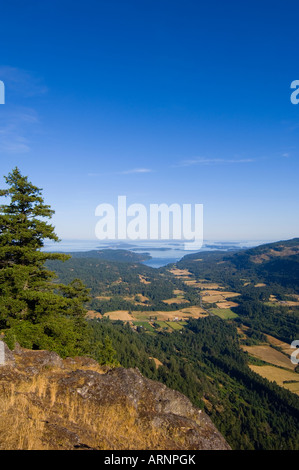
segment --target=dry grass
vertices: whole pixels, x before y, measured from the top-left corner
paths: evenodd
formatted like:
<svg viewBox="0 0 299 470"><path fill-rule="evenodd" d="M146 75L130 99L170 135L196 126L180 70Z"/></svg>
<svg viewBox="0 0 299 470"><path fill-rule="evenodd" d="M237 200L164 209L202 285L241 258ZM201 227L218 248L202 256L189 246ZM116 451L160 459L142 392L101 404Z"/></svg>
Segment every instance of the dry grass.
<svg viewBox="0 0 299 470"><path fill-rule="evenodd" d="M224 291L211 290L207 291L203 291L202 294L202 301L206 303L208 303L227 302L226 298L236 297L240 295L239 293Z"/></svg>
<svg viewBox="0 0 299 470"><path fill-rule="evenodd" d="M184 280L184 283L189 286L191 286L197 288L201 288L201 284L196 280L192 279L193 280L189 279L191 280Z"/></svg>
<svg viewBox="0 0 299 470"><path fill-rule="evenodd" d="M273 348L268 345L258 345L254 346L242 346L242 349L248 352L252 356L256 357L266 362L277 366L286 368L291 370L295 370L296 365L292 364L290 357L288 357L282 353ZM299 381L299 375L298 378Z"/></svg>
<svg viewBox="0 0 299 470"><path fill-rule="evenodd" d="M290 297L293 298L295 298L298 302L299 300L299 295L295 294L291 294Z"/></svg>
<svg viewBox="0 0 299 470"><path fill-rule="evenodd" d="M194 318L200 318L208 315L204 309L200 307L196 306L189 306L191 307L187 307L179 311L184 315L188 315Z"/></svg>
<svg viewBox="0 0 299 470"><path fill-rule="evenodd" d="M134 314L130 315L128 310L118 310L116 311L106 312L104 315L104 317L109 317L111 321L112 320L130 321L137 320L137 318L135 318Z"/></svg>
<svg viewBox="0 0 299 470"><path fill-rule="evenodd" d="M148 302L150 299L148 297L141 294L137 294L137 298L138 297L140 302L145 303L143 302Z"/></svg>
<svg viewBox="0 0 299 470"><path fill-rule="evenodd" d="M163 321L167 320L171 321L176 319L181 320L185 320L191 318L200 318L208 315L206 313L202 308L195 306L191 306L180 310L165 312L161 311L155 312L154 313L157 317L157 319Z"/></svg>
<svg viewBox="0 0 299 470"><path fill-rule="evenodd" d="M128 450L150 448L162 449L166 441L163 430L150 428L145 430L138 419L135 408L118 405L106 405L102 407L85 401L83 405L81 397L66 392L63 397L57 395L58 389L57 384L49 382L46 376L42 375L25 385L22 381L22 386L16 390L14 384L6 384L5 390L1 389L0 414L0 450L46 450L68 446L68 434L72 437L78 428L88 439L88 446L103 450L124 449ZM55 436L49 437L49 428ZM157 366L161 364L156 358Z"/></svg>
<svg viewBox="0 0 299 470"><path fill-rule="evenodd" d="M135 294L137 295L125 296L124 295L123 300L128 301L134 304L135 305L144 305L144 303L149 301L150 299L147 297L141 294ZM139 299L138 301L134 298L138 298Z"/></svg>
<svg viewBox="0 0 299 470"><path fill-rule="evenodd" d="M174 289L173 293L177 296L178 295L184 295L184 291L179 289Z"/></svg>
<svg viewBox="0 0 299 470"><path fill-rule="evenodd" d="M167 428L153 425L148 421L144 422L139 416L135 407L125 403L106 403L102 406L97 400L85 400L79 393L81 385L84 391L85 380L76 384L78 394L58 384L58 379L64 375L65 371L53 368L50 372L46 371L40 373L36 376L30 378L24 374L24 380L15 383L1 381L0 394L0 450L45 450L74 449L76 444L82 443L91 449L108 450L168 449L170 435ZM180 446L180 437L170 436L178 442L174 445ZM157 367L163 364L157 359L153 358Z"/></svg>
<svg viewBox="0 0 299 470"><path fill-rule="evenodd" d="M299 377L297 373L296 373L272 366L262 366L250 365L251 370L252 370L270 381L274 381L279 385L299 395ZM285 383L285 381L295 381L292 383Z"/></svg>
<svg viewBox="0 0 299 470"><path fill-rule="evenodd" d="M94 310L88 310L86 314L86 317L91 318L96 318L101 317L101 314L98 312Z"/></svg>
<svg viewBox="0 0 299 470"><path fill-rule="evenodd" d="M153 357L149 357L149 359L154 361L157 369L158 367L163 366L163 363L159 360L158 359Z"/></svg>
<svg viewBox="0 0 299 470"><path fill-rule="evenodd" d="M146 380L137 370L118 368L112 371L106 366L101 367L96 361L87 357L68 358L63 360L53 352L28 350L18 347L12 355L15 362L0 367L0 450L66 450L83 449L106 450L173 450L198 449L205 444L206 436L211 439L212 448L227 448L226 444L216 430L183 396L165 388L160 383ZM156 358L152 358L158 368L162 363ZM175 408L168 410L168 399ZM158 398L162 394L164 401Z"/></svg>
<svg viewBox="0 0 299 470"><path fill-rule="evenodd" d="M108 317L112 320L118 320L131 322L134 321L150 321L151 318L156 317L158 321L185 320L189 318L199 318L207 316L205 310L200 307L196 306L190 306L179 310L169 311L132 311L131 316L127 310L121 310L104 313L104 317ZM99 319L102 315L98 314Z"/></svg>
<svg viewBox="0 0 299 470"><path fill-rule="evenodd" d="M223 302L216 303L217 307L223 309L221 308L229 309L235 307L239 306L238 305L237 303L230 301L221 301Z"/></svg>
<svg viewBox="0 0 299 470"><path fill-rule="evenodd" d="M260 264L271 259L270 258L291 256L299 253L299 251L298 247L282 247L284 248L280 251L276 251L278 250L271 249L266 253L259 255L251 256L251 261L257 264Z"/></svg>
<svg viewBox="0 0 299 470"><path fill-rule="evenodd" d="M292 353L293 351L294 353L294 349L289 346L291 345L285 342L281 341L274 337L269 335L266 335L268 341L275 346L278 347L286 354L290 357Z"/></svg>
<svg viewBox="0 0 299 470"><path fill-rule="evenodd" d="M19 450L46 449L49 447L43 443L41 437L43 433L46 419L45 413L38 405L38 398L44 397L47 392L48 385L44 377L39 377L33 382L22 382L19 387L12 383L8 383L2 384L0 395L1 395L0 406L0 449L7 450L12 449ZM35 393L36 399L37 404L31 399Z"/></svg>
<svg viewBox="0 0 299 470"><path fill-rule="evenodd" d="M282 301L277 299L276 296L272 295L270 295L269 300L269 302L273 303L274 305L278 305L290 307L295 307L299 305L299 297L296 295L289 296L291 297L296 299L297 300Z"/></svg>
<svg viewBox="0 0 299 470"><path fill-rule="evenodd" d="M189 301L185 299L176 297L177 298L174 298L163 300L163 302L169 305L172 304L180 304L189 303Z"/></svg>
<svg viewBox="0 0 299 470"><path fill-rule="evenodd" d="M141 283L146 284L150 284L151 282L145 279L145 277L139 274L139 278Z"/></svg>
<svg viewBox="0 0 299 470"><path fill-rule="evenodd" d="M169 272L178 277L189 277L193 275L186 269L183 269L173 268L169 270Z"/></svg>
<svg viewBox="0 0 299 470"><path fill-rule="evenodd" d="M198 282L198 286L203 289L208 290L212 289L213 290L221 289L221 286L215 283L203 282Z"/></svg>

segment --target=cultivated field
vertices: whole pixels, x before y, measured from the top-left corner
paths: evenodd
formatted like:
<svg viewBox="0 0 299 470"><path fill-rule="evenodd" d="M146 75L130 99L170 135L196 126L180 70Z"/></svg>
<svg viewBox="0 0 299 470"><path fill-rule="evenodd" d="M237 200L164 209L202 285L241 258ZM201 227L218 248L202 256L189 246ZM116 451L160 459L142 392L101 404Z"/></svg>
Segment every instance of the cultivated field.
<svg viewBox="0 0 299 470"><path fill-rule="evenodd" d="M105 313L103 317L108 317L112 320L116 320L127 321L131 322L134 321L175 321L186 320L190 318L199 318L207 316L207 313L202 308L195 306L191 306L183 309L171 311L134 311L130 315L128 310L119 310ZM103 316L95 311L97 317L100 318Z"/></svg>
<svg viewBox="0 0 299 470"><path fill-rule="evenodd" d="M252 370L270 381L274 381L279 385L299 395L299 374L276 367L268 365L262 366L250 365L251 370ZM292 383L285 383L290 382Z"/></svg>
<svg viewBox="0 0 299 470"><path fill-rule="evenodd" d="M219 308L215 309L213 309L209 310L215 315L220 317L221 319L226 320L232 319L238 317L238 315L236 314L228 308Z"/></svg>
<svg viewBox="0 0 299 470"><path fill-rule="evenodd" d="M191 274L187 269L183 269L173 268L169 270L169 272L178 277L183 277L183 278L192 276L192 272Z"/></svg>
<svg viewBox="0 0 299 470"><path fill-rule="evenodd" d="M183 298L177 297L175 298L174 298L163 300L163 302L169 305L174 304L190 303L189 302L189 301Z"/></svg>
<svg viewBox="0 0 299 470"><path fill-rule="evenodd" d="M279 367L283 367L291 370L295 370L296 365L292 364L290 357L287 356L268 345L263 345L247 346L243 345L242 349L252 356L256 357L270 364L275 365ZM299 374L298 379L299 381Z"/></svg>
<svg viewBox="0 0 299 470"><path fill-rule="evenodd" d="M216 303L217 307L221 309L229 309L235 307L239 306L238 305L236 302L228 301L224 301L222 302Z"/></svg>
<svg viewBox="0 0 299 470"><path fill-rule="evenodd" d="M274 306L276 305L281 306L294 307L299 306L299 303L298 296L294 295L291 296L291 298L295 298L297 300L292 300L286 301L278 300L274 295L270 295L269 300L270 301L265 303L268 305L272 305Z"/></svg>
<svg viewBox="0 0 299 470"><path fill-rule="evenodd" d="M190 280L184 280L184 283L189 286L191 286L197 288L201 288L201 286L199 282L193 279L188 279Z"/></svg>
<svg viewBox="0 0 299 470"><path fill-rule="evenodd" d="M239 293L225 291L209 290L208 291L204 291L201 293L202 297L202 301L206 303L216 303L221 302L226 304L228 309L231 306L237 306L235 305L228 305L232 302L231 301L227 301L227 297L228 298L236 297L240 295Z"/></svg>
<svg viewBox="0 0 299 470"><path fill-rule="evenodd" d="M283 352L289 356L291 356L291 355L294 350L294 349L289 346L291 345L278 339L272 336L268 335L266 335L268 341L275 346L280 348L282 351Z"/></svg>
<svg viewBox="0 0 299 470"><path fill-rule="evenodd" d="M209 289L215 290L223 288L219 285L215 283L201 282L197 282L197 285L201 288L207 290L211 290Z"/></svg>
<svg viewBox="0 0 299 470"><path fill-rule="evenodd" d="M94 310L88 310L86 315L88 319L89 318L93 318L102 317L102 315L98 312Z"/></svg>
<svg viewBox="0 0 299 470"><path fill-rule="evenodd" d="M118 311L113 311L105 313L104 316L105 317L109 317L111 321L112 320L116 320L127 321L138 320L133 316L135 315L130 315L128 310L116 310ZM102 317L101 313L100 315L99 313L99 318Z"/></svg>

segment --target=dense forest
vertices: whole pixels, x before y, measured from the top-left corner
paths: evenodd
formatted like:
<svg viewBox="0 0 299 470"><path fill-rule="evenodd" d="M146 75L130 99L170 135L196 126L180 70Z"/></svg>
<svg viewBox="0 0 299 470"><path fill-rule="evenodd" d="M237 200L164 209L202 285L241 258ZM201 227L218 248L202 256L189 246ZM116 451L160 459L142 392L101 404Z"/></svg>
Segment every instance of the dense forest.
<svg viewBox="0 0 299 470"><path fill-rule="evenodd" d="M0 196L11 198L10 202L0 206L0 334L11 349L17 341L21 346L31 349L48 349L63 356L86 355L96 359L102 365L130 367L138 367L143 374L185 394L196 406L205 409L233 449L298 449L299 400L298 396L255 373L249 366L253 362L260 363L241 348L241 344L256 344L267 341L267 334L289 343L299 337L298 284L298 266L299 246L298 239L236 252L198 253L186 256L176 264L159 269L150 268L139 263L145 257L120 250L102 250L74 255L42 252L45 238L58 241L53 227L48 222L54 212L44 202L39 188L33 185L16 168L5 178L8 188L0 191ZM167 312L181 309L186 306L199 306L203 314L198 318L189 318L170 332L162 328L149 331L132 324L109 320L103 314L117 309ZM217 283L217 294L228 288L239 296L232 309L236 314L224 320L213 314L213 308L218 304L204 302L202 295L203 285L194 287L198 280ZM192 275L191 284L175 274L174 269ZM92 308L99 318L87 319L88 308ZM241 339L239 331L246 326L246 338Z"/></svg>
<svg viewBox="0 0 299 470"><path fill-rule="evenodd" d="M137 335L128 325L118 322L112 322L107 319L90 321L95 340L102 341L105 336L109 336L117 353L117 358L124 367L138 367L143 374L185 394L197 406L205 409L233 449L298 449L297 433L299 422L299 398L292 393L262 378L249 369L247 355L239 347L237 332L234 325L223 321L216 317L189 321L187 327L180 331L171 334L164 332L152 335L140 331ZM162 364L156 367L152 357L160 360Z"/></svg>
<svg viewBox="0 0 299 470"><path fill-rule="evenodd" d="M87 252L84 257L80 258L73 257L68 261L61 263L54 261L48 261L47 265L50 269L55 271L58 276L60 281L66 283L71 282L78 277L91 289L92 298L88 305L92 309L102 314L115 310L172 310L176 308L181 308L183 304L169 306L162 301L173 296L173 290L177 288L184 289L186 302L185 307L192 301L192 305L197 305L200 301L199 297L193 289L183 285L181 281L176 279L167 272L163 273L158 270L139 264L119 261L117 256L115 261L100 260L91 256L92 252ZM141 305L135 304L123 297L135 296L139 294L146 297L149 300ZM110 296L109 300L96 298L99 297Z"/></svg>
<svg viewBox="0 0 299 470"><path fill-rule="evenodd" d="M228 286L232 290L241 294L238 298L238 307L232 308L239 316L238 321L259 331L270 334L289 343L299 337L299 306L287 307L282 304L273 306L268 303L271 295L282 301L290 300L299 293L299 238L285 242L279 242L229 254L222 252L209 252L188 255L177 263L177 267L181 269L187 269L197 278L202 278ZM252 261L258 259L255 257L263 257L262 262L256 263ZM285 256L274 255L276 251L280 253L285 252ZM256 289L256 283L261 283L260 287ZM195 261L200 257L202 262Z"/></svg>

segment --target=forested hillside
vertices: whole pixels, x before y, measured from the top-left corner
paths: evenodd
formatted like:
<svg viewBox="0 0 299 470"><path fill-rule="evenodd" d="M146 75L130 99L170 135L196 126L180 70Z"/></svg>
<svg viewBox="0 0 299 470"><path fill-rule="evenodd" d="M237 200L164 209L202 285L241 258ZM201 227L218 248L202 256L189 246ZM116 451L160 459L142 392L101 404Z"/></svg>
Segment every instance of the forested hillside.
<svg viewBox="0 0 299 470"><path fill-rule="evenodd" d="M0 190L0 196L10 197L10 203L0 207L0 335L11 349L18 343L23 347L36 350L46 349L59 353L62 357L84 355L95 359L100 365L138 367L143 374L185 394L196 406L206 410L233 449L298 449L297 433L299 422L299 381L298 368L290 362L289 343L299 337L298 239L232 253L198 253L184 257L179 263L159 269L152 269L137 262L136 256L122 250L102 250L73 256L43 252L44 238L58 240L53 227L47 221L54 213L43 201L40 189L30 183L16 168L6 179L8 189Z"/></svg>
<svg viewBox="0 0 299 470"><path fill-rule="evenodd" d="M117 359L126 367L138 367L145 376L160 381L169 387L181 391L197 406L205 409L233 449L298 449L297 433L299 422L299 397L262 378L248 368L248 356L240 349L236 327L223 321L216 317L210 317L205 319L193 320L180 332L169 333L163 332L153 335L143 332L135 333L129 326L119 322L112 322L108 320L92 320L91 324L96 339L101 341L105 335L109 335L117 352ZM153 358L157 359L162 363L156 367Z"/></svg>

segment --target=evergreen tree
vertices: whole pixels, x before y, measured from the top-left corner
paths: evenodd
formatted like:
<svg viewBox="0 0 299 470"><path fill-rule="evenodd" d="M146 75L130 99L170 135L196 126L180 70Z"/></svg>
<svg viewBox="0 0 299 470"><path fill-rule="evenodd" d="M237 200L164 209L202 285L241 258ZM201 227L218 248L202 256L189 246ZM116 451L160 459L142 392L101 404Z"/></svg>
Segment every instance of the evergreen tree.
<svg viewBox="0 0 299 470"><path fill-rule="evenodd" d="M86 328L84 303L89 299L88 291L80 280L76 279L68 285L59 284L55 279L56 275L45 267L45 260L67 260L69 256L57 253L47 253L40 250L44 245L45 239L59 241L53 227L48 221L52 216L54 212L49 206L45 204L41 194L41 189L33 185L26 176L22 176L17 167L5 178L8 188L0 191L0 196L9 197L11 201L6 205L0 205L0 329L5 331L7 340L12 345L16 340L26 347L41 349L45 348L55 350L63 356L76 354L84 352L86 340Z"/></svg>

